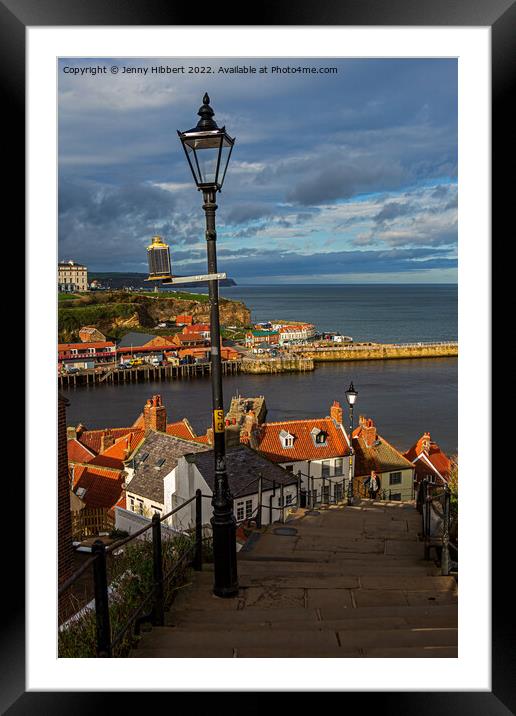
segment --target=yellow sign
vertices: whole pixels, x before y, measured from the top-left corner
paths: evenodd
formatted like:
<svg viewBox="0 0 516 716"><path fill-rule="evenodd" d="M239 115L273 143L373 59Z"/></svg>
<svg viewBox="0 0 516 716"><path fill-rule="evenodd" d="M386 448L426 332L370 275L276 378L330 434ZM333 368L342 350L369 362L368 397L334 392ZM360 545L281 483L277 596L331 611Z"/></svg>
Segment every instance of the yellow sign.
<svg viewBox="0 0 516 716"><path fill-rule="evenodd" d="M224 412L221 408L213 411L214 421L214 432L219 433L223 433L225 429L224 424Z"/></svg>

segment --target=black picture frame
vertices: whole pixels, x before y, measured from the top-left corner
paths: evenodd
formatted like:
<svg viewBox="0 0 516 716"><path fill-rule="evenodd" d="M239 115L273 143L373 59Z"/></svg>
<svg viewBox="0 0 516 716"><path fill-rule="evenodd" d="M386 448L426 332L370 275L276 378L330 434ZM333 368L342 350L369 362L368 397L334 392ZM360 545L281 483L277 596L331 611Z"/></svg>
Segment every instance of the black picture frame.
<svg viewBox="0 0 516 716"><path fill-rule="evenodd" d="M424 26L489 26L492 34L492 55L493 237L513 232L514 220L509 220L513 180L504 180L504 167L514 168L514 115L509 112L509 90L514 83L515 65L516 4L511 0L354 0L338 4L329 0L320 0L316 3L278 1L259 5L256 25ZM132 25L246 25L245 7L226 4L222 13L220 5L202 4L202 23L193 23L188 5L156 0L0 0L0 83L4 96L4 169L9 167L8 205L11 216L15 216L18 235L25 214L24 183L25 107L25 32L27 27L47 26ZM345 708L362 705L365 696L368 708L378 708L384 713L431 715L500 716L516 712L516 660L511 628L514 624L514 592L510 587L512 572L505 534L511 521L511 500L494 499L497 494L493 489L492 552L493 586L492 595L492 692L411 692L409 683L406 692L354 692L343 694ZM19 513L13 510L6 516L14 520L10 532L4 523L3 556L6 564L2 589L4 621L0 639L0 706L2 713L17 714L103 713L119 706L120 694L87 692L25 692L25 620L24 605L23 532L20 528ZM148 708L148 694L130 693L131 711L136 711L145 697ZM22 482L17 480L16 505L23 505ZM257 694L259 705L265 694ZM237 708L243 708L245 697Z"/></svg>

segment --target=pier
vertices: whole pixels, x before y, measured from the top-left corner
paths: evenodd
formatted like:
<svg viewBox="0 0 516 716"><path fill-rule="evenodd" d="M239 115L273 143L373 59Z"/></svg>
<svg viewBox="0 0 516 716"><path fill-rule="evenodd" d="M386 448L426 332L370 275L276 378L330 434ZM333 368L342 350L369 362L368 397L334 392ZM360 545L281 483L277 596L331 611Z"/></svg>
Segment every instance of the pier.
<svg viewBox="0 0 516 716"><path fill-rule="evenodd" d="M458 356L458 342L454 341L446 342L432 342L379 344L375 343L332 346L302 346L292 347L291 351L305 358L312 358L315 362L338 361L374 360L399 359L409 359L443 357L451 357Z"/></svg>
<svg viewBox="0 0 516 716"><path fill-rule="evenodd" d="M178 365L154 366L148 364L124 369L113 367L101 371L93 369L83 370L77 373L63 374L58 376L59 389L88 385L121 384L149 381L157 381L173 379L187 379L211 375L211 366L210 362ZM242 362L237 360L222 361L222 369L223 375L235 375L240 373Z"/></svg>

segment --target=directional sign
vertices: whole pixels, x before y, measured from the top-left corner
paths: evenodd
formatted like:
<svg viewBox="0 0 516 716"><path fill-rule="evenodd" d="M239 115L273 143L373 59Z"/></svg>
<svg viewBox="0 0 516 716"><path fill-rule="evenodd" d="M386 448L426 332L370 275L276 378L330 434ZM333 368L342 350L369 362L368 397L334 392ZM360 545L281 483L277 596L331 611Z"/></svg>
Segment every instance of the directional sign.
<svg viewBox="0 0 516 716"><path fill-rule="evenodd" d="M224 279L227 277L227 273L215 273L211 274L207 274L185 277L181 277L166 279L161 282L166 285L173 284L179 284L199 282Z"/></svg>

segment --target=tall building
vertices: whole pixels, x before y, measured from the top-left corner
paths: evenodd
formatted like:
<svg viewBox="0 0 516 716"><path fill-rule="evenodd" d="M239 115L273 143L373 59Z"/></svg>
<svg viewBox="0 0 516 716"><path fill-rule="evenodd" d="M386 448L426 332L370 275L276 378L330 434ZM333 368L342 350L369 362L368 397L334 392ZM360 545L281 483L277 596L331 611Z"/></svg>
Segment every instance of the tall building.
<svg viewBox="0 0 516 716"><path fill-rule="evenodd" d="M72 260L67 261L62 261L58 263L58 291L69 292L88 291L88 284L87 267L77 263Z"/></svg>
<svg viewBox="0 0 516 716"><path fill-rule="evenodd" d="M160 236L153 236L151 244L147 247L147 251L149 272L149 276L148 280L157 280L170 277L171 273L171 269L169 247Z"/></svg>

